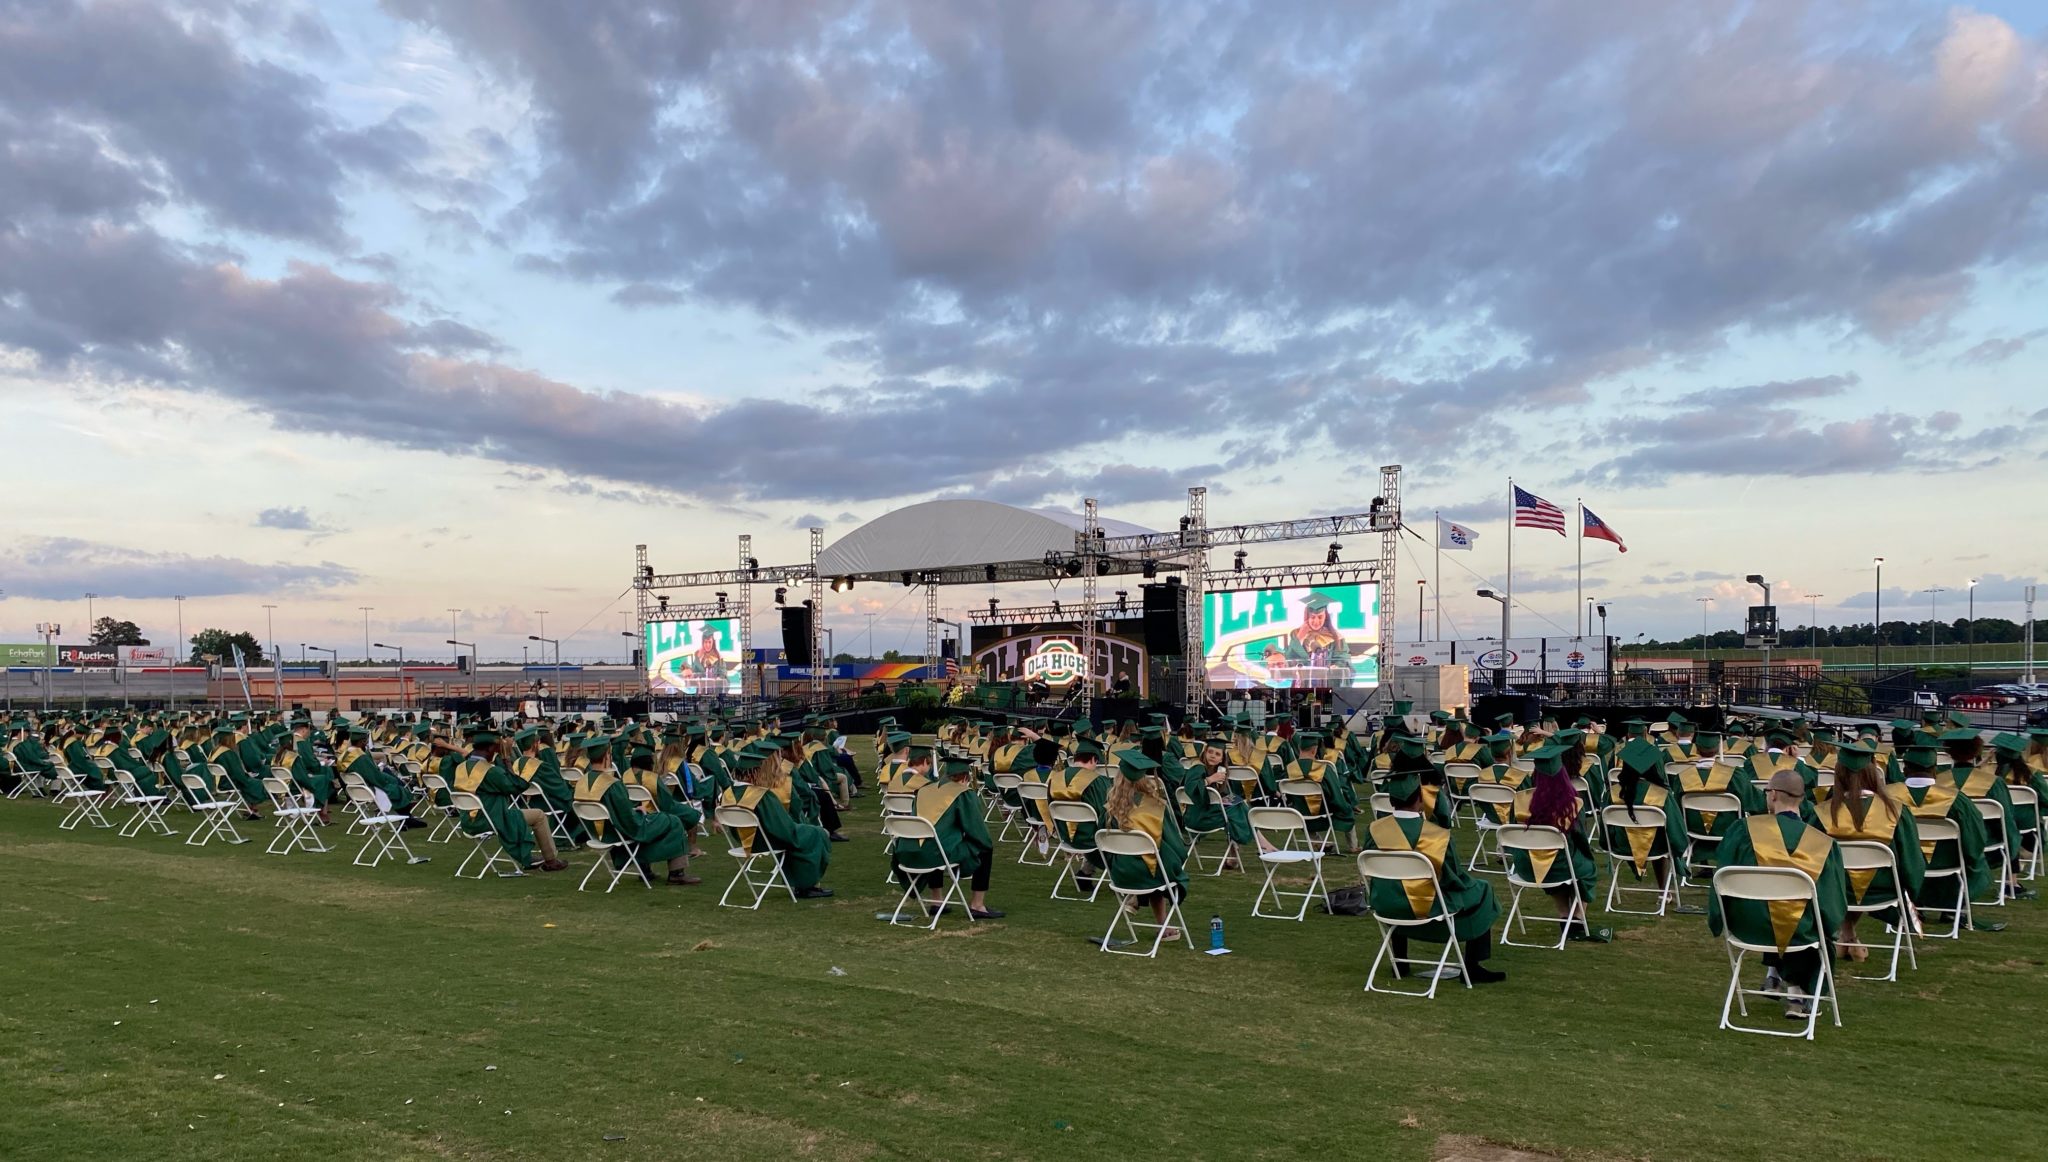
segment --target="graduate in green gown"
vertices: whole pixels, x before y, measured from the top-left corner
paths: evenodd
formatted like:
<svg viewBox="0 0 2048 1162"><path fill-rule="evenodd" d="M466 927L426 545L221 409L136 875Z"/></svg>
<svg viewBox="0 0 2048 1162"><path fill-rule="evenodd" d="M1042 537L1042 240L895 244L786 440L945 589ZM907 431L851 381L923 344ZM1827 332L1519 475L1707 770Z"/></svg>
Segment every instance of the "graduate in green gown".
<svg viewBox="0 0 2048 1162"><path fill-rule="evenodd" d="M495 730L479 729L471 737L471 754L456 766L449 784L452 790L476 795L484 811L464 814L459 821L465 831L475 835L488 828L517 867L553 872L568 867L559 857L544 813L518 804L528 784L497 761L502 739Z"/></svg>
<svg viewBox="0 0 2048 1162"><path fill-rule="evenodd" d="M1825 956L1832 956L1847 907L1846 883L1840 854L1827 832L1800 821L1799 807L1804 798L1804 786L1796 771L1786 770L1774 775L1767 799L1769 813L1747 817L1720 841L1718 866L1798 868L1815 882L1819 915L1804 902L1727 901L1726 920L1738 938L1753 944L1774 945L1777 951L1762 956L1767 970L1782 979L1790 996L1786 1016L1803 1020L1807 1015L1803 998L1815 992ZM1710 930L1719 937L1724 931L1723 906L1710 884L1708 910ZM1788 946L1818 940L1821 948L1789 952Z"/></svg>
<svg viewBox="0 0 2048 1162"><path fill-rule="evenodd" d="M1111 883L1124 890L1149 890L1151 894L1138 898L1152 907L1156 924L1166 924L1169 903L1185 899L1188 883L1186 868L1187 843L1175 820L1172 802L1158 762L1138 750L1125 752L1117 759L1117 776L1104 804L1104 826L1112 829L1141 832L1154 840L1157 856L1112 856L1106 861ZM1166 929L1162 938L1168 942L1180 938L1178 930Z"/></svg>
<svg viewBox="0 0 2048 1162"><path fill-rule="evenodd" d="M573 805L577 798L576 791L562 775L558 753L543 728L530 726L515 732L512 738L514 753L508 762L512 772L540 790L550 809L562 816L571 846L582 843L587 831L575 814Z"/></svg>
<svg viewBox="0 0 2048 1162"><path fill-rule="evenodd" d="M1419 780L1422 797L1422 813L1432 822L1447 829L1454 826L1453 806L1442 767L1430 758L1427 742L1403 728L1388 739L1388 777L1412 776ZM1504 818L1495 822L1507 822Z"/></svg>
<svg viewBox="0 0 2048 1162"><path fill-rule="evenodd" d="M1085 740L1077 744L1073 764L1052 774L1048 782L1049 802L1083 802L1094 809L1098 820L1102 819L1110 788L1109 775L1098 766L1102 753L1100 745L1092 740ZM1075 847L1093 847L1096 825L1067 823L1052 820L1048 803L1046 823L1061 841ZM1091 867L1098 869L1102 866L1099 856L1091 855L1088 861ZM1092 887L1092 882L1082 886Z"/></svg>
<svg viewBox="0 0 2048 1162"><path fill-rule="evenodd" d="M1517 794L1513 815L1515 823L1554 828L1564 837L1567 847L1562 859L1555 853L1535 853L1511 849L1507 854L1519 878L1543 885L1562 918L1575 922L1567 926L1568 939L1606 943L1612 939L1611 929L1590 929L1586 909L1597 885L1598 871L1579 793L1567 771L1566 759L1586 753L1575 739L1536 749L1528 756L1535 765L1529 788Z"/></svg>
<svg viewBox="0 0 2048 1162"><path fill-rule="evenodd" d="M1181 823L1190 832L1225 831L1231 841L1241 848L1258 840L1264 846L1264 842L1249 825L1247 804L1228 780L1227 736L1217 736L1209 739L1198 753L1196 760L1182 771L1178 784L1187 796L1187 805L1181 809ZM1225 868L1236 867L1237 858L1234 852ZM1212 802L1210 791L1221 797L1222 806Z"/></svg>
<svg viewBox="0 0 2048 1162"><path fill-rule="evenodd" d="M284 743L290 751L281 753L277 764L290 770L296 783L312 797L315 804L322 808L324 822L326 808L338 798L338 773L320 761L313 742L313 726L310 719L300 718L291 724L290 736Z"/></svg>
<svg viewBox="0 0 2048 1162"><path fill-rule="evenodd" d="M607 826L637 845L637 858L641 872L651 878L653 865L666 864L668 885L687 886L703 882L688 872L688 830L677 817L660 811L642 811L630 796L627 785L614 768L608 739L599 737L584 748L591 762L572 792L572 801L601 803L605 809L609 823L597 824L594 839L607 840ZM612 848L610 854L615 866L623 863L625 856L620 848Z"/></svg>
<svg viewBox="0 0 2048 1162"><path fill-rule="evenodd" d="M1614 805L1628 807L1631 820L1637 815L1633 808L1652 807L1662 810L1664 817L1661 827L1646 820L1643 826L1623 825L1609 828L1608 847L1625 855L1628 861L1621 865L1640 880L1654 867L1660 888L1668 886L1674 856L1686 848L1685 822L1677 799L1664 784L1667 753L1643 735L1632 738L1619 750L1620 772Z"/></svg>
<svg viewBox="0 0 2048 1162"><path fill-rule="evenodd" d="M1395 813L1375 820L1361 831L1366 850L1421 852L1429 861L1436 874L1436 886L1408 881L1373 880L1369 885L1368 901L1374 912L1396 918L1413 919L1437 910L1437 892L1441 890L1443 907L1453 915L1449 931L1443 921L1393 931L1394 975L1404 975L1410 937L1435 942L1462 941L1467 976L1475 985L1505 980L1505 972L1487 968L1483 963L1491 954L1491 927L1500 912L1489 885L1471 876L1457 856L1453 833L1423 817L1421 780L1412 774L1390 777L1383 785L1395 808Z"/></svg>
<svg viewBox="0 0 2048 1162"><path fill-rule="evenodd" d="M214 730L210 748L204 757L207 763L221 768L234 792L240 796L247 807L246 817L253 819L260 817L255 809L259 805L268 804L268 796L258 777L251 774L243 763L234 730L224 723Z"/></svg>
<svg viewBox="0 0 2048 1162"><path fill-rule="evenodd" d="M950 758L943 763L943 781L926 785L915 792L915 815L933 825L940 851L933 851L934 841L895 841L890 852L891 865L898 883L909 888L911 875L902 869L905 862L928 867L941 859L956 864L958 876L968 883L968 909L974 919L999 919L1005 913L988 908L986 900L994 861L994 844L984 821L986 806L972 784L973 762L964 758ZM940 904L944 882L938 874L924 874L917 886L928 913Z"/></svg>
<svg viewBox="0 0 2048 1162"><path fill-rule="evenodd" d="M746 749L739 753L735 772L740 780L722 796L722 803L746 807L754 812L761 826L758 833L743 831L736 837L742 849L751 852L759 842L783 853L783 869L799 899L830 897L834 892L821 883L831 859L831 841L822 827L797 822L788 811L793 795L788 767L779 745L767 744L762 752Z"/></svg>
<svg viewBox="0 0 2048 1162"><path fill-rule="evenodd" d="M1965 727L1945 732L1938 740L1950 756L1953 764L1946 773L1961 795L1975 802L1996 804L1996 813L1979 808L1984 820L1987 853L1997 856L1988 869L1994 878L2003 877L2008 894L2017 896L2019 885L2014 856L2018 844L2010 827L1999 820L2012 820L2017 811L2010 795L2010 784L1999 772L1996 761L1985 762L1983 738L1979 732Z"/></svg>
<svg viewBox="0 0 2048 1162"><path fill-rule="evenodd" d="M1357 798L1349 780L1332 761L1321 757L1322 735L1315 731L1297 731L1274 756L1276 787L1279 781L1296 780L1315 784L1318 791L1301 796L1291 796L1288 803L1310 818L1311 833L1319 835L1326 830L1333 830L1347 838L1346 849L1357 850ZM1313 817L1327 815L1328 823Z"/></svg>
<svg viewBox="0 0 2048 1162"><path fill-rule="evenodd" d="M1962 793L1954 780L1937 775L1935 749L1931 746L1911 746L1900 755L1904 804L1918 819L1948 819L1957 825L1960 840L1954 845L1923 839L1921 845L1929 873L1961 868L1966 889L1973 900L1985 894L1993 883L1986 855L1984 818L1974 802ZM1947 913L1958 906L1956 877L1950 876L1928 877L1915 904ZM1990 931L2002 930L2004 924L1978 920L1973 926Z"/></svg>
<svg viewBox="0 0 2048 1162"><path fill-rule="evenodd" d="M1815 809L1818 823L1836 842L1855 841L1881 843L1891 850L1896 870L1849 871L1844 881L1850 905L1891 905L1871 914L1884 924L1902 923L1898 904L1915 899L1922 892L1926 862L1906 788L1901 784L1887 784L1875 763L1875 753L1862 742L1843 742L1835 758L1835 783L1829 798ZM1864 913L1851 911L1844 915L1836 952L1859 962L1869 959L1856 928Z"/></svg>
<svg viewBox="0 0 2048 1162"><path fill-rule="evenodd" d="M2038 832L2041 803L2048 803L2048 777L2040 770L2030 766L2027 760L2028 740L2015 734L2003 733L1993 739L1996 772L2007 785L2008 798L2012 800L2012 842L2018 845L2011 855L2014 865L2029 864L2033 845L2042 842ZM2031 790L2036 798L2032 804L2013 797L2015 789ZM2019 898L2038 898L2035 890L2019 882Z"/></svg>

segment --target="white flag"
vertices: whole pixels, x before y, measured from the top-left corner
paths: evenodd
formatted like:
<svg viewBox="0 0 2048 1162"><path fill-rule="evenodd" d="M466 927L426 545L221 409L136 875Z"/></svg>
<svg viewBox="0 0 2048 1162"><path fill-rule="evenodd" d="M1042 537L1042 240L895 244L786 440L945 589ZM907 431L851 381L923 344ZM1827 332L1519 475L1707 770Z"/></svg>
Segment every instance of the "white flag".
<svg viewBox="0 0 2048 1162"><path fill-rule="evenodd" d="M1439 547L1443 549L1471 551L1479 534L1468 527L1439 518Z"/></svg>

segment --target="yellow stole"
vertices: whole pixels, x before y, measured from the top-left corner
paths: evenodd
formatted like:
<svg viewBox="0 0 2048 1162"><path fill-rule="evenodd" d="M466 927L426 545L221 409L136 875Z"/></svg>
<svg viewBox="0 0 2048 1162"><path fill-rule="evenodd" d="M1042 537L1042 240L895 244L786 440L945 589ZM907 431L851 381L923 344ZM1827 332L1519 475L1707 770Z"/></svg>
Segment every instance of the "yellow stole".
<svg viewBox="0 0 2048 1162"><path fill-rule="evenodd" d="M1781 754L1774 756L1766 750L1758 750L1751 753L1748 758L1754 778L1768 780L1781 770L1797 771L1797 761Z"/></svg>
<svg viewBox="0 0 2048 1162"><path fill-rule="evenodd" d="M927 785L916 792L914 811L918 817L936 826L951 808L956 800L969 789L965 783L947 782L949 783Z"/></svg>
<svg viewBox="0 0 2048 1162"><path fill-rule="evenodd" d="M1888 811L1873 797L1866 807L1862 824L1857 824L1846 803L1838 801L1834 806L1818 812L1824 828L1834 839L1882 842L1890 846L1901 818L1907 810L1898 804L1895 797L1888 794L1883 797L1895 804L1894 810ZM1849 870L1847 874L1849 893L1853 902L1861 903L1877 873L1873 870Z"/></svg>
<svg viewBox="0 0 2048 1162"><path fill-rule="evenodd" d="M1536 881L1540 883L1545 880L1559 853L1554 851L1532 851L1524 853L1529 860ZM1511 809L1512 822L1527 824L1531 821L1530 806L1533 799L1533 790L1517 791Z"/></svg>
<svg viewBox="0 0 2048 1162"><path fill-rule="evenodd" d="M1016 773L1016 760L1025 747L1024 743L1013 743L996 748L991 758L993 773Z"/></svg>
<svg viewBox="0 0 2048 1162"><path fill-rule="evenodd" d="M1803 826L1796 848L1788 849L1776 815L1750 817L1746 821L1750 840L1760 862L1766 867L1796 867L1818 882L1834 843L1821 829ZM1808 907L1804 900L1767 902L1773 933L1780 952L1785 950L1796 933L1799 921Z"/></svg>
<svg viewBox="0 0 2048 1162"><path fill-rule="evenodd" d="M1054 800L1073 801L1082 799L1087 788L1101 773L1096 769L1070 768L1055 773L1049 783L1049 797Z"/></svg>
<svg viewBox="0 0 2048 1162"><path fill-rule="evenodd" d="M598 772L588 778L577 780L572 789L575 800L582 802L601 802L606 791L617 781L614 772L608 770ZM585 826L590 827L595 838L602 839L607 821L585 821Z"/></svg>
<svg viewBox="0 0 2048 1162"><path fill-rule="evenodd" d="M1717 793L1726 791L1732 782L1733 770L1716 762L1703 772L1695 767L1688 767L1680 773L1680 790L1684 793ZM1719 813L1701 811L1700 815L1704 831L1711 832Z"/></svg>
<svg viewBox="0 0 2048 1162"><path fill-rule="evenodd" d="M530 783L535 779L542 769L542 761L538 756L524 757L516 761L512 769L514 773Z"/></svg>
<svg viewBox="0 0 2048 1162"><path fill-rule="evenodd" d="M618 773L619 780L631 786L639 786L649 794L650 799L640 804L639 809L644 813L652 813L657 810L657 806L661 784L660 777L651 771L644 771L633 767Z"/></svg>
<svg viewBox="0 0 2048 1162"><path fill-rule="evenodd" d="M1151 837L1156 847L1162 842L1164 821L1164 802L1149 795L1141 794L1133 799L1124 822L1124 828L1139 831ZM1153 856L1143 856L1150 874L1156 875L1160 872L1157 858Z"/></svg>
<svg viewBox="0 0 2048 1162"><path fill-rule="evenodd" d="M877 773L877 782L883 789L890 789L897 777L907 770L908 764L904 761L891 759L883 762Z"/></svg>
<svg viewBox="0 0 2048 1162"><path fill-rule="evenodd" d="M1972 769L1966 780L1960 780L1962 794L1973 799L1988 797L1991 793L1993 785L1998 781L1995 766L1990 763L1982 763Z"/></svg>
<svg viewBox="0 0 2048 1162"><path fill-rule="evenodd" d="M1418 819L1419 828L1417 837L1411 841L1397 816L1387 816L1372 823L1368 829L1375 849L1390 851L1418 851L1428 858L1433 868L1440 874L1446 857L1449 832L1424 819ZM1433 881L1406 880L1401 882L1413 917L1422 917L1433 909L1437 897Z"/></svg>
<svg viewBox="0 0 2048 1162"><path fill-rule="evenodd" d="M345 746L337 753L334 764L334 769L337 774L350 770L355 761L363 752L351 746Z"/></svg>
<svg viewBox="0 0 2048 1162"><path fill-rule="evenodd" d="M1468 740L1459 744L1446 753L1446 763L1458 763L1479 764L1485 756L1485 744Z"/></svg>
<svg viewBox="0 0 2048 1162"><path fill-rule="evenodd" d="M493 765L490 761L473 756L460 763L455 772L454 789L474 794Z"/></svg>
<svg viewBox="0 0 2048 1162"><path fill-rule="evenodd" d="M1911 787L1905 787L1905 805L1917 818L1946 819L1959 790L1952 784L1945 786L1938 782L1925 789L1924 797L1915 800ZM1938 841L1923 840L1921 846L1924 858L1933 859Z"/></svg>
<svg viewBox="0 0 2048 1162"><path fill-rule="evenodd" d="M1649 858L1653 851L1660 829L1646 826L1624 828L1624 834L1629 845L1632 861L1638 876L1646 873ZM1665 788L1645 782L1639 785L1642 798L1638 806L1649 806L1668 810L1669 795Z"/></svg>
<svg viewBox="0 0 2048 1162"><path fill-rule="evenodd" d="M1322 785L1331 765L1326 760L1300 759L1283 767L1283 778L1311 781ZM1319 795L1303 796L1308 815L1322 814L1323 809L1323 797Z"/></svg>
<svg viewBox="0 0 2048 1162"><path fill-rule="evenodd" d="M736 805L758 811L759 804L766 793L766 788L738 785L726 790L721 801L729 805ZM755 834L755 828L735 828L735 835L742 850L752 853Z"/></svg>
<svg viewBox="0 0 2048 1162"><path fill-rule="evenodd" d="M1689 761L1694 757L1693 752L1694 744L1689 740L1681 743L1677 742L1667 744L1664 748L1668 762L1684 762Z"/></svg>

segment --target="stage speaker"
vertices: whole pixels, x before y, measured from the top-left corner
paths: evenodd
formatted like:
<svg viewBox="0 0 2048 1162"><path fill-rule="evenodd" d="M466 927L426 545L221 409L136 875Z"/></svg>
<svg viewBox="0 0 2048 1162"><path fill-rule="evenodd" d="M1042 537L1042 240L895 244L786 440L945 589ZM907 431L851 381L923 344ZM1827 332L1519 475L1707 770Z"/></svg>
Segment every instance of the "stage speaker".
<svg viewBox="0 0 2048 1162"><path fill-rule="evenodd" d="M645 720L649 714L650 704L647 699L613 699L608 701L608 714L615 719L626 719Z"/></svg>
<svg viewBox="0 0 2048 1162"><path fill-rule="evenodd" d="M941 658L949 660L958 660L958 641L954 638L948 637L941 640Z"/></svg>
<svg viewBox="0 0 2048 1162"><path fill-rule="evenodd" d="M1145 648L1152 657L1175 657L1182 653L1185 630L1185 588L1178 584L1143 585L1144 607L1143 628Z"/></svg>
<svg viewBox="0 0 2048 1162"><path fill-rule="evenodd" d="M784 656L787 664L793 666L809 666L813 664L811 648L811 610L803 606L787 606L782 609L782 628Z"/></svg>

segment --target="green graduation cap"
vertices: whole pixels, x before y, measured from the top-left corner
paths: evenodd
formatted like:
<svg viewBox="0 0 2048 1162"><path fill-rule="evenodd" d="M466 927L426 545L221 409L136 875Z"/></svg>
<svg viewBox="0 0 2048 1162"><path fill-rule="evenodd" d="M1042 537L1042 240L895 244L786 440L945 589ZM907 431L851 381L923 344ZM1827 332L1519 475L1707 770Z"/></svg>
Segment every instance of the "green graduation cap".
<svg viewBox="0 0 2048 1162"><path fill-rule="evenodd" d="M2002 753L2010 755L2020 755L2024 753L2027 744L2026 740L2017 735L2009 733L2000 733L1991 740L1995 749Z"/></svg>
<svg viewBox="0 0 2048 1162"><path fill-rule="evenodd" d="M1660 773L1666 757L1664 751L1641 736L1629 740L1619 751L1619 758L1623 765L1639 773Z"/></svg>
<svg viewBox="0 0 2048 1162"><path fill-rule="evenodd" d="M1334 603L1332 599L1320 592L1312 591L1302 599L1303 610L1309 612L1325 610Z"/></svg>
<svg viewBox="0 0 2048 1162"><path fill-rule="evenodd" d="M1931 746L1915 745L1905 749L1901 755L1902 762L1911 767L1926 768L1935 767L1937 760L1937 749Z"/></svg>
<svg viewBox="0 0 2048 1162"><path fill-rule="evenodd" d="M1566 752L1566 748L1555 741L1549 741L1529 752L1525 757L1533 762L1555 764Z"/></svg>
<svg viewBox="0 0 2048 1162"><path fill-rule="evenodd" d="M955 777L967 774L972 770L972 760L965 757L948 757L942 763L942 773L947 777Z"/></svg>
<svg viewBox="0 0 2048 1162"><path fill-rule="evenodd" d="M1120 756L1118 760L1119 773L1127 780L1138 780L1158 769L1159 763L1137 751L1129 751Z"/></svg>
<svg viewBox="0 0 2048 1162"><path fill-rule="evenodd" d="M1381 788L1395 804L1411 801L1419 794L1421 785L1419 775L1414 772L1402 772L1391 775L1381 783Z"/></svg>
<svg viewBox="0 0 2048 1162"><path fill-rule="evenodd" d="M1944 743L1953 742L1965 742L1980 738L1979 732L1973 729L1953 729L1942 733L1938 736L1940 741Z"/></svg>
<svg viewBox="0 0 2048 1162"><path fill-rule="evenodd" d="M910 733L898 730L892 730L886 736L886 745L893 750L908 746L914 737Z"/></svg>

